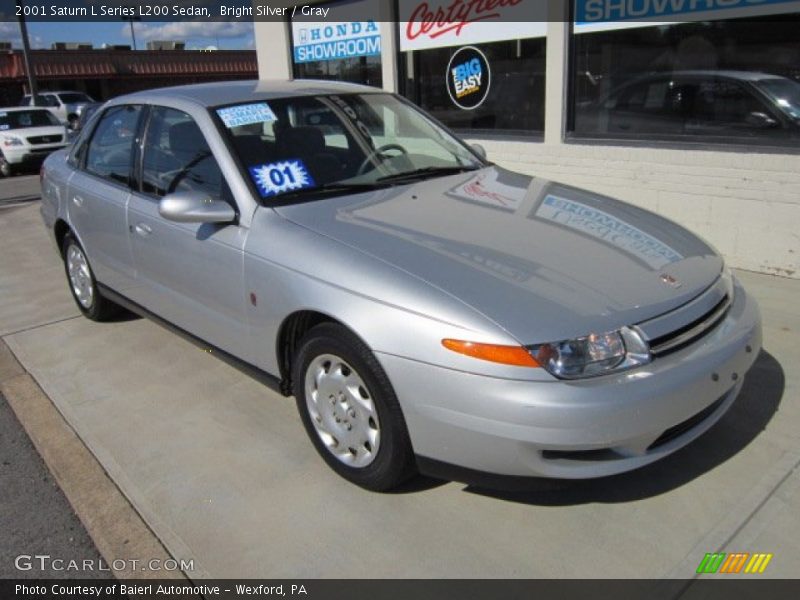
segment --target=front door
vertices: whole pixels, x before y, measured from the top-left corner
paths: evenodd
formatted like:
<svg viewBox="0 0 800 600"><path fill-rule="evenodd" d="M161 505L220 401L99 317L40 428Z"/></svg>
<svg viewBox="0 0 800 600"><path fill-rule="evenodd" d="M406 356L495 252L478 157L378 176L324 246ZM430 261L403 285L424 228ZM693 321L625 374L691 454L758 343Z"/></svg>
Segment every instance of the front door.
<svg viewBox="0 0 800 600"><path fill-rule="evenodd" d="M236 224L180 223L167 220L158 213L159 200L165 195L177 192L189 192L227 201L235 205L217 162L196 122L186 113L169 107L152 107L143 146L141 188L130 196L128 217L137 280L131 299L177 326L235 355L242 356L246 347L245 306L243 275L243 251L247 230Z"/></svg>

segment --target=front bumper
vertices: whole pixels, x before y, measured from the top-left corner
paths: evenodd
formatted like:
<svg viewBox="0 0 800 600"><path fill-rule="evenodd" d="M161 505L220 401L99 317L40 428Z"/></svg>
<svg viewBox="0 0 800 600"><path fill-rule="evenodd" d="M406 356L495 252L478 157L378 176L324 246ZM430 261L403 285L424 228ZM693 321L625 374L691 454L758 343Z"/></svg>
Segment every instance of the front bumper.
<svg viewBox="0 0 800 600"><path fill-rule="evenodd" d="M573 479L599 477L635 469L655 461L683 447L711 427L730 408L740 390L744 376L755 360L761 347L761 325L758 305L737 282L734 302L724 320L697 342L675 353L654 360L651 364L623 373L579 381L534 382L493 378L451 370L379 352L378 358L392 382L403 410L416 455L472 470L499 475L553 477Z"/></svg>
<svg viewBox="0 0 800 600"><path fill-rule="evenodd" d="M3 153L8 163L16 166L21 165L32 165L41 163L50 154L67 146L69 144L63 143L51 144L39 146L32 146L10 147L3 150Z"/></svg>

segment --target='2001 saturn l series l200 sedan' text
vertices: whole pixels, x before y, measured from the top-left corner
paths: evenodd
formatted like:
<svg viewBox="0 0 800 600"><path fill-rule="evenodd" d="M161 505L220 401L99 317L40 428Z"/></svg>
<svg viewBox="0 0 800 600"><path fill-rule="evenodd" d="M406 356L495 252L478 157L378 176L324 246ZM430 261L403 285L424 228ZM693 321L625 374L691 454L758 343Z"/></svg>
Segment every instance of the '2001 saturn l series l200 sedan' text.
<svg viewBox="0 0 800 600"><path fill-rule="evenodd" d="M42 214L63 257L69 286L82 313L101 321L123 305L166 322L234 358L273 376L282 393L295 396L302 421L319 454L338 474L366 488L386 491L416 473L455 473L452 477L527 476L569 479L598 477L642 467L683 447L713 425L732 405L761 346L760 311L709 244L664 218L607 197L499 168L403 98L371 88L330 82L278 81L196 85L137 93L112 100L91 119L71 148L51 156L44 165Z"/></svg>

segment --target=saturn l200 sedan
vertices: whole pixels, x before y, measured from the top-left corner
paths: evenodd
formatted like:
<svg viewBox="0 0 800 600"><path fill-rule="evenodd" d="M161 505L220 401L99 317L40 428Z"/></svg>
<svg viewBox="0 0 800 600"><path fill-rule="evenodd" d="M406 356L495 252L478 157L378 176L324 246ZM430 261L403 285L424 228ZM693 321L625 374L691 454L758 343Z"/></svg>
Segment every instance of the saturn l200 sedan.
<svg viewBox="0 0 800 600"><path fill-rule="evenodd" d="M669 455L705 432L731 407L762 344L758 307L709 244L664 218L604 196L499 168L403 98L371 88L324 81L214 83L157 90L116 98L101 109L69 149L51 156L44 165L42 214L65 263L67 281L80 310L91 320L108 319L121 304L168 324L232 358L268 374L285 395L294 395L306 430L321 457L341 476L370 490L390 490L418 471L469 481L504 476L574 479L604 476L634 469Z"/></svg>

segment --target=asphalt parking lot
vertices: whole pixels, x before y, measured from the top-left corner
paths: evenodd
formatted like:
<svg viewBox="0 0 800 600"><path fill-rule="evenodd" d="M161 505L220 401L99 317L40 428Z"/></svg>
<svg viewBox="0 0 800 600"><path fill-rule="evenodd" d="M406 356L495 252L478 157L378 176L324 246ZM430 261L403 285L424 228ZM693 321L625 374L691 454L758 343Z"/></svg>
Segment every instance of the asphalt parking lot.
<svg viewBox="0 0 800 600"><path fill-rule="evenodd" d="M81 564L87 560L99 565L101 558L94 544L33 446L4 397L0 394L0 478L4 482L0 489L0 504L4 507L0 517L0 531L4 531L0 543L0 578L56 578L108 578L112 576L107 570L85 571L54 569L49 560L43 565L31 556L69 557ZM64 566L57 562L56 567Z"/></svg>
<svg viewBox="0 0 800 600"><path fill-rule="evenodd" d="M796 342L800 324L800 281L742 272L738 274L760 302L764 319L764 348L732 410L703 437L661 462L622 476L512 494L475 489L456 483L420 480L399 493L382 495L365 492L339 479L321 461L306 438L293 403L211 355L147 320L130 317L102 325L80 318L67 290L61 265L40 222L37 201L22 201L4 208L0 205L0 336L175 559L195 561L190 577L438 578L442 577L579 578L691 578L706 552L769 552L775 555L763 577L797 577L800 572L800 353ZM0 181L0 198L22 197L39 183L35 176Z"/></svg>

